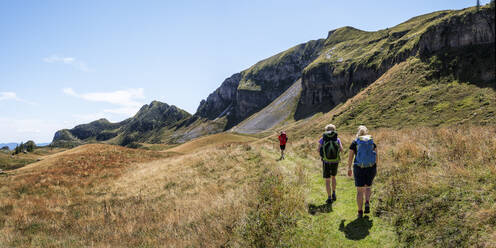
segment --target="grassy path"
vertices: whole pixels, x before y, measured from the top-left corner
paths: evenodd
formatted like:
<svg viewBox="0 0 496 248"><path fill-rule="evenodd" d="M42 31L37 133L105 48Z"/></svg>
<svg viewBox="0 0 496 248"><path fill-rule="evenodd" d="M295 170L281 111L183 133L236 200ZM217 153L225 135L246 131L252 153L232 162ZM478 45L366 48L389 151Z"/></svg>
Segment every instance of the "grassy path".
<svg viewBox="0 0 496 248"><path fill-rule="evenodd" d="M319 161L299 157L292 153L284 160L276 162L283 170L289 173L288 176L295 175L295 171L298 167L302 168L306 177L306 182L304 186L306 199L305 200L307 211L299 216L299 220L289 243L293 244L297 247L395 247L399 246L396 236L392 227L384 220L377 217L373 216L373 212L366 217L358 219L356 215L357 208L355 199L356 195L356 191L353 179L345 176L346 170L346 166L341 164L338 172L337 181L337 201L330 205L325 204L326 197L324 180L322 177L322 170Z"/></svg>

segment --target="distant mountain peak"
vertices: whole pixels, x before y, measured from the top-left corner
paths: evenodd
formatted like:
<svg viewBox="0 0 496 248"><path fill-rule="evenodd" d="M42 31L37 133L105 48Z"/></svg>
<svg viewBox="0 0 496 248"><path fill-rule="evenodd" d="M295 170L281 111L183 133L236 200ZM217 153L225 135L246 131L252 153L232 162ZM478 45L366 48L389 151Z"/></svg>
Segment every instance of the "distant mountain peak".
<svg viewBox="0 0 496 248"><path fill-rule="evenodd" d="M78 125L72 129L64 129L56 132L53 140L52 145L57 146L75 146L89 142L105 142L126 145L132 142L141 141L146 141L150 136L149 132L160 128L169 126L177 122L186 119L192 115L183 110L159 101L153 101L149 104L143 105L137 113L132 117L117 123L112 123L104 118L85 124Z"/></svg>

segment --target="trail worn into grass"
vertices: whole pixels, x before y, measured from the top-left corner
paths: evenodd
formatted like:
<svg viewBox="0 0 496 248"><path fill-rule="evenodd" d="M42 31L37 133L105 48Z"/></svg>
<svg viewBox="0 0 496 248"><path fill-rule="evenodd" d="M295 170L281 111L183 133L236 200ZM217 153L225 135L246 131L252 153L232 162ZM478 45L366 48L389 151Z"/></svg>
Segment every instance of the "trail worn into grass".
<svg viewBox="0 0 496 248"><path fill-rule="evenodd" d="M385 220L374 216L373 212L360 219L357 218L356 194L353 179L346 176L346 165L340 164L337 179L337 201L330 205L326 205L325 201L327 197L325 190L325 186L320 162L314 158L305 158L295 153L290 152L287 156L285 160L277 161L276 165L286 172L286 180L293 180L298 173L303 174L305 178L305 182L302 186L304 191L306 209L299 214L297 224L291 232L292 234L286 243L293 247L398 247L397 238L393 227ZM276 153L268 151L265 155L269 156L276 161L277 157Z"/></svg>

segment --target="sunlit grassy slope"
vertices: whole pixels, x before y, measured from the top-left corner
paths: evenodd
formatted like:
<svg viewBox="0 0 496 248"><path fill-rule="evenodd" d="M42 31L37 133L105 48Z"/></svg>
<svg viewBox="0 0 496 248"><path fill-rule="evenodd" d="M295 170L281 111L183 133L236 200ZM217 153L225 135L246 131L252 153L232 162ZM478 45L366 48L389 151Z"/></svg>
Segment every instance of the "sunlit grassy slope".
<svg viewBox="0 0 496 248"><path fill-rule="evenodd" d="M381 64L396 57L400 57L412 52L419 42L423 34L441 24L451 23L455 20L460 19L464 19L480 11L489 13L493 10L486 6L479 10L474 7L458 10L451 10L439 11L414 17L398 25L388 28L371 32L361 30L347 26L331 31L333 33L326 40L319 57L306 67L304 71L309 71L322 64L327 64L331 65L335 68L333 72L336 75L353 67L379 68Z"/></svg>
<svg viewBox="0 0 496 248"><path fill-rule="evenodd" d="M465 124L480 125L496 125L495 115L496 111L496 82L480 84L468 81L460 81L454 78L454 72L439 65L438 56L425 59L411 58L393 67L377 80L354 97L337 106L328 113L315 115L309 120L300 121L286 126L297 138L308 136L310 131L314 136L322 130L323 123L333 122L343 130L354 130L359 125L364 124L373 128L398 128L422 126L448 126ZM494 48L481 59L476 60L480 63L473 67L465 66L463 68L476 70L477 66L494 66ZM468 70L459 73L470 74ZM481 64L485 61L486 65Z"/></svg>
<svg viewBox="0 0 496 248"><path fill-rule="evenodd" d="M165 152L173 152L185 154L188 153L194 153L205 148L221 144L230 143L239 143L248 142L256 140L255 138L248 136L229 133L221 133L217 134L201 137L186 143L167 150Z"/></svg>
<svg viewBox="0 0 496 248"><path fill-rule="evenodd" d="M251 138L240 140L229 135L204 137L217 143L213 144L192 141L197 152L182 155L105 145L86 145L48 157L44 160L0 177L0 246L75 247L86 246L195 247L368 247L429 246L460 247L473 246L494 247L495 224L496 140L491 134L496 131L495 127L461 127L390 129L372 130L381 158L372 201L373 213L363 219L356 219L353 181L345 176L345 164L341 164L338 176L338 201L331 206L324 206L325 192L321 171L321 164L316 153L318 134L291 139L286 160L278 161L278 147L275 135L259 139ZM351 142L354 133L344 131L339 134L345 146Z"/></svg>
<svg viewBox="0 0 496 248"><path fill-rule="evenodd" d="M26 165L43 159L52 154L58 153L65 150L65 148L40 147L39 147L37 147L33 152L25 153L27 154L21 153L13 155L13 151L6 151L4 150L0 151L0 169L5 170L11 170L15 169L20 168Z"/></svg>
<svg viewBox="0 0 496 248"><path fill-rule="evenodd" d="M53 247L109 246L148 246L153 247L165 245L170 247L201 246L219 246L234 240L235 227L244 214L255 191L253 181L261 176L262 166L258 152L239 142L250 140L248 137L226 134L223 141L221 135L208 137L209 145L203 146L194 145L198 151L187 155L173 154L164 152L126 148L108 145L86 145L54 155L39 162L9 173L0 177L0 247L20 246Z"/></svg>
<svg viewBox="0 0 496 248"><path fill-rule="evenodd" d="M354 220L355 210L353 184L346 176L346 163L341 164L338 176L338 201L334 204L330 212L321 206L325 200L325 191L321 177L320 163L315 158L318 135L302 138L290 145L289 157L306 168L308 178L304 195L309 212L314 208L315 216L302 214L299 218L296 227L288 229L293 231L291 246L302 244L306 246L323 247L359 247L363 246L396 247L400 246L413 247L427 246L440 247L494 247L496 211L495 207L496 187L496 139L493 134L496 130L495 126L485 127L463 126L448 128L431 128L421 127L396 130L387 129L371 130L379 149L380 161L372 200L373 216L368 220ZM353 137L353 133L343 131L340 136L345 146L349 145ZM395 235L391 237L389 231L393 230Z"/></svg>
<svg viewBox="0 0 496 248"><path fill-rule="evenodd" d="M0 175L0 247L317 247L496 247L496 118L496 97L494 83L473 80L479 69L494 66L494 48L470 50L443 51L428 58L411 58L395 66L359 94L325 114L321 114L282 127L289 135L286 160L278 161L279 149L276 135L254 137L225 133L202 137L176 147L144 145L144 149L131 149L118 146L92 144L46 156L43 160ZM323 206L326 197L317 150L317 143L327 123L335 123L345 148L351 143L356 127L361 124L368 125L379 149L378 173L373 189L372 214L363 219L356 219L353 181L345 175L346 161L341 162L338 178L338 201L331 206ZM443 17L443 11L410 20L405 25ZM195 126L195 136L209 133L216 127L204 125L197 119L199 125ZM363 31L355 31L359 40ZM350 59L356 51L349 50Z"/></svg>

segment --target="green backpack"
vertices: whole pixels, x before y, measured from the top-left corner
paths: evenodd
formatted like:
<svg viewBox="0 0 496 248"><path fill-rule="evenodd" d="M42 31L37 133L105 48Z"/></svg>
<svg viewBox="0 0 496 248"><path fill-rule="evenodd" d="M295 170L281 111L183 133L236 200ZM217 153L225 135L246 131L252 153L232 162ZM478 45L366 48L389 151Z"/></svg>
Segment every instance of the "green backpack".
<svg viewBox="0 0 496 248"><path fill-rule="evenodd" d="M338 135L337 132L333 131L331 132L325 132L323 135L323 143L320 149L320 155L325 162L332 163L338 163L340 160L340 148L339 144L337 140Z"/></svg>

